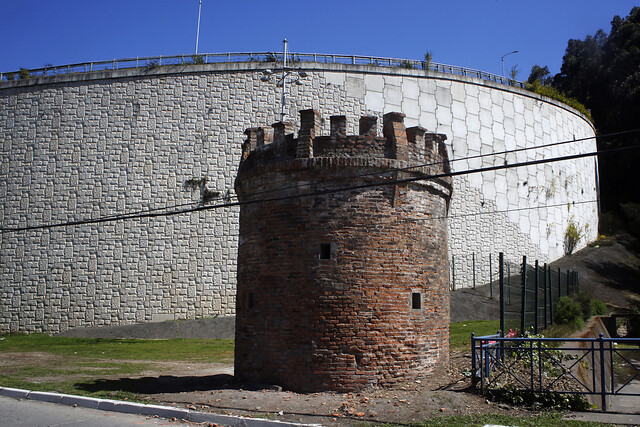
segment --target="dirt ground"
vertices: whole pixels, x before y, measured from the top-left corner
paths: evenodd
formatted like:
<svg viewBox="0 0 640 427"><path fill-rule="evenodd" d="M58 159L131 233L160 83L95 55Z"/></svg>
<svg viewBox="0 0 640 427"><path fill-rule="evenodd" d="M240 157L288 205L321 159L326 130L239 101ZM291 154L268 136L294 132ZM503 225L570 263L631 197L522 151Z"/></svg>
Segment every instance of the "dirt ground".
<svg viewBox="0 0 640 427"><path fill-rule="evenodd" d="M144 371L134 376L104 375L97 381L90 381L81 374L67 374L63 372L69 361L63 357L44 353L31 352L27 353L0 353L0 371L8 372L23 366L55 366L62 369L44 375L38 374L29 380L37 382L58 381L72 381L86 385L88 391L107 390L115 394L120 391L136 393L148 402L219 414L274 419L298 423L346 426L360 421L404 423L442 415L463 415L492 412L514 415L534 415L534 411L489 402L479 395L470 391L471 383L469 372L471 362L469 352L453 351L450 357L450 362L436 374L408 382L390 389L384 388L372 388L359 393L320 393L302 394L285 391L273 386L255 386L238 384L234 381L232 364L224 364L140 361L130 361L146 365Z"/></svg>
<svg viewBox="0 0 640 427"><path fill-rule="evenodd" d="M102 390L122 390L137 393L153 402L202 411L327 425L352 425L358 421L381 422L404 422L417 421L434 416L485 413L502 413L512 415L534 415L537 411L489 402L472 390L470 377L471 361L469 351L452 351L449 363L434 375L405 383L392 389L376 388L350 394L328 393L300 394L281 390L277 387L254 387L234 383L232 365L150 362L142 376L123 378L107 376L99 384ZM606 303L613 311L627 311L640 304L640 263L637 252L629 248L638 247L628 238L608 246L590 247L554 263L555 267L579 270L581 287ZM497 301L488 298L486 289L480 287L476 290L462 290L452 294L452 321L497 318ZM118 338L160 338L165 336L150 336L150 330L166 330L165 326L144 326L103 328L99 334L92 328L72 331L64 335ZM214 334L225 337L234 330L232 320L209 319L196 322L192 329L185 320L181 330L175 329L170 332L171 337L199 338L209 322L217 324ZM0 369L8 362L3 354ZM24 356L12 355L14 360ZM52 359L42 363L56 363Z"/></svg>
<svg viewBox="0 0 640 427"><path fill-rule="evenodd" d="M471 380L468 376L471 362L468 352L452 352L449 364L437 374L405 383L392 389L380 388L365 390L360 393L318 393L302 394L281 390L277 387L249 387L235 384L231 376L214 376L209 379L209 391L159 392L148 397L155 402L165 405L175 405L197 410L236 415L276 419L285 421L340 426L352 425L358 421L404 423L442 415L462 415L492 412L514 415L532 415L536 412L489 402L478 394L470 392Z"/></svg>

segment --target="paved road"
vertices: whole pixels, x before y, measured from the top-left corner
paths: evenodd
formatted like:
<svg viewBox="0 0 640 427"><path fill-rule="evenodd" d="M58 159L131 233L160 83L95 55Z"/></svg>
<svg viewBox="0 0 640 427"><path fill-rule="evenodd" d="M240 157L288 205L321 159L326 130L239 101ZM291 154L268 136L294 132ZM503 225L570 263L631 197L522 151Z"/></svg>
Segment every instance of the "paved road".
<svg viewBox="0 0 640 427"><path fill-rule="evenodd" d="M0 396L0 427L43 426L62 426L66 427L77 426L111 427L128 426L184 426L197 425L184 422L167 420L159 418L103 411L92 409L62 405L38 401L17 399Z"/></svg>

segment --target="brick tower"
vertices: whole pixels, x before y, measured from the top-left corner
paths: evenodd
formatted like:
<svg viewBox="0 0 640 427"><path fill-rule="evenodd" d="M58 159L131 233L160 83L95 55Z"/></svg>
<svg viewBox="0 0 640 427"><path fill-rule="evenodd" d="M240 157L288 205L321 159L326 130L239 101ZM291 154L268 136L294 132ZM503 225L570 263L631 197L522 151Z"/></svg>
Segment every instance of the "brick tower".
<svg viewBox="0 0 640 427"><path fill-rule="evenodd" d="M441 176L450 170L443 135L427 133L420 127L404 128L404 113L384 114L383 137L376 134L376 117L366 115L359 120L360 135L346 136L346 116L330 117L330 136L318 136L321 118L316 110L303 110L297 140L290 131L290 123L274 123L272 133L260 128L248 128L235 188L241 202L239 242L236 329L235 374L239 380L277 384L295 391L350 391L373 385L387 385L429 373L440 363L448 360L449 336L449 295L446 216L451 195L451 178ZM441 175L432 179L410 180L431 175Z"/></svg>

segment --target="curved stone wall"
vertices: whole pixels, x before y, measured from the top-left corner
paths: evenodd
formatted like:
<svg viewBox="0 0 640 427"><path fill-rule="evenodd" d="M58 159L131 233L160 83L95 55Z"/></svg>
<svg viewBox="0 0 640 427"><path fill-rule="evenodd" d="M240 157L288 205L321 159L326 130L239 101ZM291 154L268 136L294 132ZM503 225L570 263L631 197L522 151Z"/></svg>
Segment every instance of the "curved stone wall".
<svg viewBox="0 0 640 427"><path fill-rule="evenodd" d="M273 123L279 118L279 89L259 81L262 63L234 63L132 69L36 78L0 83L0 222L4 228L56 223L198 203L202 193L185 189L185 183L207 176L209 189L231 198L245 130L253 123ZM0 233L0 331L59 331L73 327L234 314L235 300L238 209L233 207L186 214L32 230ZM471 78L416 70L368 66L306 63L298 64L310 74L303 85L289 87L287 109L295 120L300 109L315 108L325 117L336 115L354 117L404 111L406 126L422 125L430 132L445 133L453 170L596 150L594 140L487 158L458 159L470 156L592 136L595 130L583 116L562 104L519 89ZM596 170L593 158L456 177L449 221L451 252L457 286L471 286L471 254L476 253L477 281L488 279L488 254L503 251L515 261L523 254L546 262L562 256L565 230L570 220L587 230L581 245L595 237L597 226L597 204L578 202L596 199ZM357 123L348 123L347 133L357 133ZM322 133L329 133L328 121L322 125Z"/></svg>

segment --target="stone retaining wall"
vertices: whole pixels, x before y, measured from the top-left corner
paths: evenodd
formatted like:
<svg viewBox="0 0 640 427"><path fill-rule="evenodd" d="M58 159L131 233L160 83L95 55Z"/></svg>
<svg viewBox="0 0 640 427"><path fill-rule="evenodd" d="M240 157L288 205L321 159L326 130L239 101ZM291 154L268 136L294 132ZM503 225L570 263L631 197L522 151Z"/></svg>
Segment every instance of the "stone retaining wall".
<svg viewBox="0 0 640 427"><path fill-rule="evenodd" d="M186 181L208 177L208 189L231 199L244 130L253 123L274 123L279 117L279 89L260 81L262 62L159 67L64 75L0 83L0 222L4 228L54 223L198 203L202 193L184 189ZM80 326L92 326L232 314L235 308L238 208L226 208L187 214L0 234L0 331L58 331ZM519 89L477 79L425 71L354 65L301 63L309 75L302 86L288 86L288 114L296 120L296 110L318 108L324 117L374 115L380 119L388 111L404 111L406 126L421 125L430 132L446 134L452 170L595 150L595 140L490 158L455 161L464 157L595 135L593 127L583 116L562 104ZM597 226L596 203L573 203L596 198L595 162L589 159L456 177L449 222L450 253L463 260L473 252L487 254L503 251L516 260L523 254L547 262L562 256L564 233L570 220L587 229L582 244L595 237ZM457 286L470 286L469 267L456 266ZM346 133L357 133L356 124L350 123ZM321 125L323 133L329 134L328 120ZM543 209L528 209L540 205L553 205Z"/></svg>

